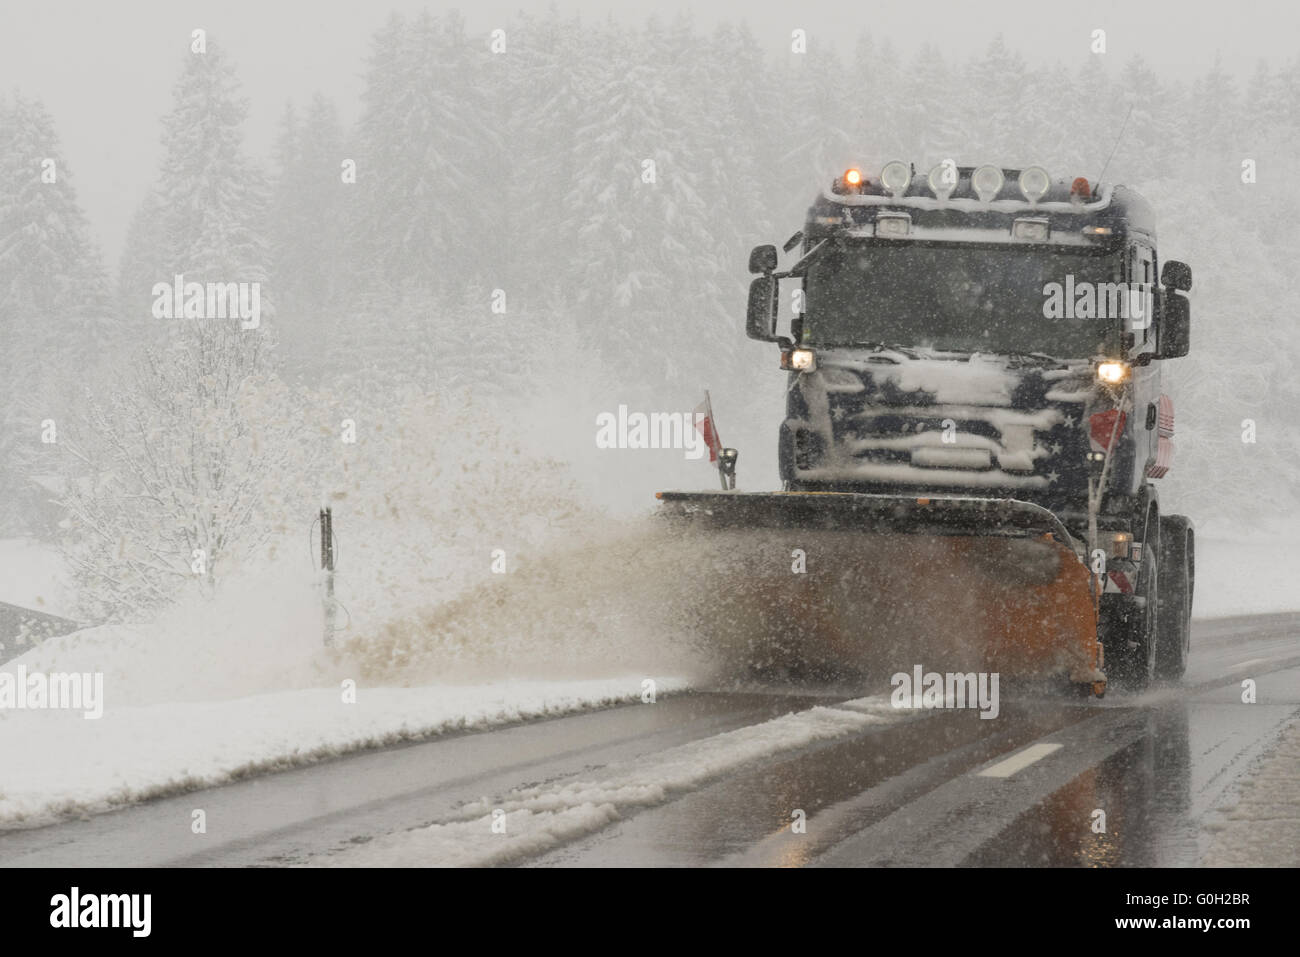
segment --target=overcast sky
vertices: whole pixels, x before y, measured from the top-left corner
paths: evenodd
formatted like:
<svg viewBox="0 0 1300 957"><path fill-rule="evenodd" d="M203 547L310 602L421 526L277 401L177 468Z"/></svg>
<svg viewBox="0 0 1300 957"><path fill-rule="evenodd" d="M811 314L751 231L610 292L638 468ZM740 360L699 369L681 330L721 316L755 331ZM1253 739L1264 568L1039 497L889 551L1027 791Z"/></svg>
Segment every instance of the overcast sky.
<svg viewBox="0 0 1300 957"><path fill-rule="evenodd" d="M253 109L246 132L251 153L268 158L277 119L287 99L301 101L318 89L335 98L347 122L356 117L369 38L391 11L463 9L471 35L508 23L512 11L543 6L515 0L476 0L472 5L400 0L254 0L106 2L102 0L0 0L0 88L42 98L53 115L82 203L112 265L121 246L129 217L152 179L161 154L160 125L194 27L204 27L233 57ZM1088 56L1091 30L1106 29L1109 65L1116 67L1138 51L1164 76L1187 79L1208 68L1219 54L1226 68L1244 78L1261 57L1278 67L1296 55L1300 8L1292 2L1162 2L1103 0L1074 4L1014 0L894 2L732 0L647 4L616 3L612 0L560 0L559 10L580 12L584 18L640 22L653 10L665 18L689 8L702 28L722 19L747 20L759 40L774 52L788 52L791 29L806 29L812 54L820 43L843 44L844 53L861 30L890 39L905 57L928 38L952 56L976 55L999 32L1032 62L1082 63Z"/></svg>

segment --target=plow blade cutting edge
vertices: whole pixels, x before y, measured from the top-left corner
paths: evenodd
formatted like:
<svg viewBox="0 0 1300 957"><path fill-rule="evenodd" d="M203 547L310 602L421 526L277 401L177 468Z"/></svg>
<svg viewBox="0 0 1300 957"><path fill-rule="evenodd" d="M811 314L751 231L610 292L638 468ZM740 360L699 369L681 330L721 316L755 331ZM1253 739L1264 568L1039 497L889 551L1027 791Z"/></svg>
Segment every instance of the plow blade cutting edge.
<svg viewBox="0 0 1300 957"><path fill-rule="evenodd" d="M716 493L660 492L663 516L689 543L685 558L694 586L685 593L698 628L712 640L737 651L755 668L877 675L911 671L917 665L944 672L997 672L1007 677L1064 678L1101 694L1105 687L1092 576L1082 560L1084 550L1049 509L1016 500L971 498L912 498L854 493Z"/></svg>

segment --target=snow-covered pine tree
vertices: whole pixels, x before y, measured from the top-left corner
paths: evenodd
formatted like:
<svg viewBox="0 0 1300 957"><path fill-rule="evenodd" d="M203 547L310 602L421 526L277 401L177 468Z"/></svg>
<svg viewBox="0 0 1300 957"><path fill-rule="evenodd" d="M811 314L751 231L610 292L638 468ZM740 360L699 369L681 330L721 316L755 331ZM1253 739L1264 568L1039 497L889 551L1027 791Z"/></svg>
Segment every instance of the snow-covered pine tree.
<svg viewBox="0 0 1300 957"><path fill-rule="evenodd" d="M1062 131L1057 134L1057 149L1062 169L1079 170L1092 181L1099 175L1121 131L1127 109L1113 88L1102 55L1090 55L1082 67L1075 71L1068 84L1044 94L1036 91L1031 95L1039 107L1036 114L1046 124L1053 115L1048 96L1057 99L1055 106L1058 121L1062 104L1068 104L1073 120L1069 124L1052 123L1052 128Z"/></svg>
<svg viewBox="0 0 1300 957"><path fill-rule="evenodd" d="M877 168L894 159L912 158L913 148L905 130L901 129L901 121L907 112L898 64L886 54L885 50L870 33L863 31L855 42L849 67L856 118L854 126L853 150L862 163L870 164Z"/></svg>
<svg viewBox="0 0 1300 957"><path fill-rule="evenodd" d="M166 240L162 272L185 270L186 279L266 282L268 255L263 229L268 190L264 174L244 154L242 128L248 109L232 65L216 42L209 41L206 54L187 54L184 70L174 89L174 108L163 118L165 155L156 189L160 231Z"/></svg>
<svg viewBox="0 0 1300 957"><path fill-rule="evenodd" d="M1026 71L1027 88L1021 104L1026 113L1021 122L1024 135L1032 140L1020 157L1025 157L1032 152L1037 158L1036 162L1059 175L1086 176L1091 182L1100 171L1105 157L1094 159L1095 155L1108 147L1095 146L1085 141L1087 135L1072 123L1060 122L1063 113L1078 119L1081 127L1088 121L1087 108L1080 104L1074 85L1074 77L1062 62L1040 64Z"/></svg>
<svg viewBox="0 0 1300 957"><path fill-rule="evenodd" d="M482 92L475 86L487 50L477 48L465 36L463 20L454 13L438 19L423 11L408 22L396 16L376 35L363 96L358 183L363 205L360 235L364 254L379 278L389 281L414 280L420 287L439 290L463 288L467 281L477 276L497 228L492 219L494 183L487 172L497 154L496 135L484 116Z"/></svg>
<svg viewBox="0 0 1300 957"><path fill-rule="evenodd" d="M700 110L693 135L704 142L703 193L712 249L701 254L716 261L716 269L707 279L708 311L699 317L710 329L709 343L718 343L717 360L706 382L743 377L751 352L742 334L748 281L747 256L754 244L772 242L779 226L773 215L773 195L768 186L781 135L776 123L778 90L766 67L763 54L748 27L725 23L716 28L708 43L697 48ZM726 215L709 215L709 208L726 208Z"/></svg>
<svg viewBox="0 0 1300 957"><path fill-rule="evenodd" d="M50 419L56 431L75 401L75 385L82 373L96 364L110 344L110 307L102 262L77 198L52 120L42 103L17 94L11 99L0 99L0 344L0 528L27 530L12 503L28 499L21 488L28 476L49 473L52 446L42 442L42 423Z"/></svg>
<svg viewBox="0 0 1300 957"><path fill-rule="evenodd" d="M1140 55L1135 55L1126 61L1116 85L1120 107L1116 112L1115 131L1111 138L1118 144L1108 178L1138 186L1144 181L1150 181L1170 176L1171 144L1178 141L1186 132L1180 134L1174 98ZM1120 127L1126 115L1129 119L1120 137Z"/></svg>
<svg viewBox="0 0 1300 957"><path fill-rule="evenodd" d="M276 150L276 169L268 228L272 259L271 284L277 306L278 345L282 359L296 372L317 378L331 349L330 339L351 314L353 276L346 241L355 210L355 186L344 182L345 134L333 102L317 92L302 115L290 104L283 115Z"/></svg>
<svg viewBox="0 0 1300 957"><path fill-rule="evenodd" d="M1010 165L1027 165L1038 162L1036 131L1029 126L1027 114L1027 66L1022 56L1007 45L999 33L988 46L983 56L973 59L964 70L963 94L956 99L962 103L962 115L968 119L965 125L966 141L977 157L998 157L995 161Z"/></svg>
<svg viewBox="0 0 1300 957"><path fill-rule="evenodd" d="M607 363L629 368L645 363L646 342L661 347L666 375L668 360L705 347L700 337L714 338L710 326L701 326L702 316L717 315L718 245L712 232L717 210L703 192L713 160L707 155L712 140L698 133L714 120L701 114L699 58L687 47L690 35L679 26L671 30L653 19L645 29L631 34L603 24L597 41L603 55L593 71L594 85L572 137L576 174L566 194L566 203L580 215L576 227L564 230L569 248L569 282L581 317L584 339Z"/></svg>
<svg viewBox="0 0 1300 957"><path fill-rule="evenodd" d="M827 188L836 173L863 160L854 150L866 121L864 108L851 93L848 81L849 74L835 50L832 37L813 35L806 37L806 52L789 52L777 58L782 77L783 94L780 99L780 122L785 147L776 159L780 178L778 188L783 196L791 197L785 221L801 217L815 191Z"/></svg>
<svg viewBox="0 0 1300 957"><path fill-rule="evenodd" d="M157 225L161 218L158 197L149 189L137 205L130 219L117 267L114 306L120 338L120 347L131 355L157 337L157 322L152 318L153 284L160 281L159 264L164 259L163 244Z"/></svg>
<svg viewBox="0 0 1300 957"><path fill-rule="evenodd" d="M967 82L957 70L952 69L937 46L926 42L920 48L906 73L907 81L902 96L909 107L902 114L909 119L905 135L912 148L908 153L920 172L927 172L933 166L950 159L961 165L990 161L1001 162L1001 158L986 151L988 147L979 136L973 135Z"/></svg>
<svg viewBox="0 0 1300 957"><path fill-rule="evenodd" d="M580 155L574 147L574 137L594 85L593 71L596 62L579 21L564 18L553 8L543 17L522 13L520 22L509 31L510 55L495 58L505 69L496 90L504 156L509 159L501 189L494 192L506 200L493 229L509 245L508 278L512 298L534 312L546 301L572 302L567 256L556 256L557 246L566 252L580 224L578 214L567 200Z"/></svg>

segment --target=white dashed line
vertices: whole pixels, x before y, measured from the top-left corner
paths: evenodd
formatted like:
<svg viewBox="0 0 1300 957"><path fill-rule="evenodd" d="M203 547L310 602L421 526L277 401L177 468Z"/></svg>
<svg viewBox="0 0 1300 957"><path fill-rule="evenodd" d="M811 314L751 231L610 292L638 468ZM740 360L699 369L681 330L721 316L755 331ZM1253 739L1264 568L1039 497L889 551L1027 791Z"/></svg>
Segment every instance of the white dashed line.
<svg viewBox="0 0 1300 957"><path fill-rule="evenodd" d="M1062 748L1062 744L1054 743L1042 743L1033 745L998 763L993 765L978 773L979 776L1002 778L1007 778L1031 764Z"/></svg>

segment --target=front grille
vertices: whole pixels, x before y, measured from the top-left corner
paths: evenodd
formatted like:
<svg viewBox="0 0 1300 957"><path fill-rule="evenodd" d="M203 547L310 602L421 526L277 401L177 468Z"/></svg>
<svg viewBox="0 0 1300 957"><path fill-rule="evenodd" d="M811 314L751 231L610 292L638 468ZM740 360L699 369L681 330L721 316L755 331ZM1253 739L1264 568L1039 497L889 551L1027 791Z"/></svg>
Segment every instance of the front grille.
<svg viewBox="0 0 1300 957"><path fill-rule="evenodd" d="M1008 404L990 405L936 401L935 394L923 391L901 392L888 377L840 368L815 403L792 393L790 428L794 435L793 479L815 485L886 490L903 487L1043 500L1070 500L1086 487L1086 437L1080 426L1081 402L1047 400L1048 383L1035 372L1021 377Z"/></svg>

